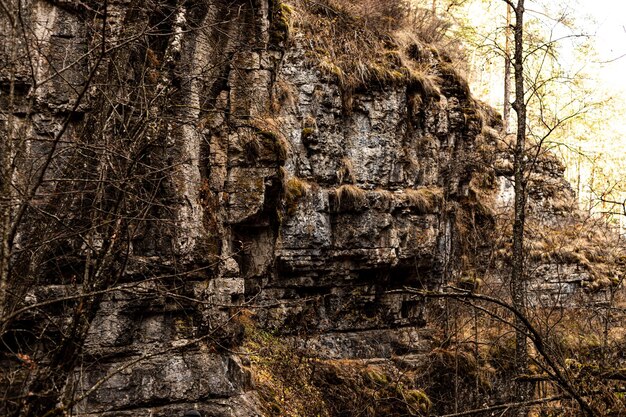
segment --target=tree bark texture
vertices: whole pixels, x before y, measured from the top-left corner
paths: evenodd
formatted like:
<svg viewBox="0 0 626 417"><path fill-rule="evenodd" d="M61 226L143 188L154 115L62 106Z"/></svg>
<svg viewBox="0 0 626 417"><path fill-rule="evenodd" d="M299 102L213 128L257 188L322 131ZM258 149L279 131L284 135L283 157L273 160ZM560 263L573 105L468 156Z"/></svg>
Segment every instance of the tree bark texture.
<svg viewBox="0 0 626 417"><path fill-rule="evenodd" d="M526 104L524 99L523 34L524 0L518 0L515 8L514 43L514 60L515 99L513 107L517 115L516 141L514 152L514 214L513 235L512 266L510 288L513 307L526 316L526 283L524 277L524 241L525 211L526 202L525 163ZM527 337L521 330L516 330L515 370L517 375L527 374L528 366L528 358ZM532 398L533 388L529 382L517 381L515 391L516 401L527 401ZM519 408L518 416L525 416L526 412L523 408ZM517 317L516 324L519 329L524 327Z"/></svg>

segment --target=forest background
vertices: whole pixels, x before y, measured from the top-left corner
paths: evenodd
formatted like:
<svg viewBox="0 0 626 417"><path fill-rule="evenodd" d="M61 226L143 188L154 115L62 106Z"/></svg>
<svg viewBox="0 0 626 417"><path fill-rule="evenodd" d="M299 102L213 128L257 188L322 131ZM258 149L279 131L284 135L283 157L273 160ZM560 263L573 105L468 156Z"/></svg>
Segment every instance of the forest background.
<svg viewBox="0 0 626 417"><path fill-rule="evenodd" d="M559 127L551 132L544 145L560 156L566 167L566 177L576 192L580 207L590 214L601 216L623 234L626 229L626 186L622 176L626 169L626 45L626 4L617 0L538 1L528 1L526 8L526 26L529 48L537 48L527 64L527 77L535 85L541 85L539 110L530 119L530 134L539 137L545 133L541 120L549 119ZM461 39L465 44L463 61L468 67L459 69L464 71L475 95L501 111L503 107L504 59L506 48L507 6L501 1L469 0L433 0L432 7L441 18L451 22L452 42Z"/></svg>

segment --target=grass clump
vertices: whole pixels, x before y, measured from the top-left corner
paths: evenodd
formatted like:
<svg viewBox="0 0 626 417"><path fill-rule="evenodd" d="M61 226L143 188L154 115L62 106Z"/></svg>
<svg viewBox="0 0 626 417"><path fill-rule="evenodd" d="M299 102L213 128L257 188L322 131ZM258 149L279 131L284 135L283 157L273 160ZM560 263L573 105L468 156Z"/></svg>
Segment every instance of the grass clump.
<svg viewBox="0 0 626 417"><path fill-rule="evenodd" d="M337 172L337 180L339 184L343 184L345 182L343 181L353 184L356 182L356 178L354 174L354 167L352 161L348 158L342 158L341 163L340 161L340 166Z"/></svg>
<svg viewBox="0 0 626 417"><path fill-rule="evenodd" d="M365 191L356 185L348 184L344 184L330 192L331 204L335 209L337 211L357 211L363 209L367 204L367 195Z"/></svg>
<svg viewBox="0 0 626 417"><path fill-rule="evenodd" d="M401 194L400 198L402 203L407 206L415 209L421 213L434 213L441 206L443 199L443 192L442 188L426 187L415 189L407 189Z"/></svg>
<svg viewBox="0 0 626 417"><path fill-rule="evenodd" d="M427 415L429 411L432 406L432 402L423 390L419 389L400 390L401 394L408 407L423 414Z"/></svg>
<svg viewBox="0 0 626 417"><path fill-rule="evenodd" d="M310 188L309 184L305 181L296 177L291 177L283 181L283 188L284 204L286 215L293 216L297 211L300 200L307 196Z"/></svg>

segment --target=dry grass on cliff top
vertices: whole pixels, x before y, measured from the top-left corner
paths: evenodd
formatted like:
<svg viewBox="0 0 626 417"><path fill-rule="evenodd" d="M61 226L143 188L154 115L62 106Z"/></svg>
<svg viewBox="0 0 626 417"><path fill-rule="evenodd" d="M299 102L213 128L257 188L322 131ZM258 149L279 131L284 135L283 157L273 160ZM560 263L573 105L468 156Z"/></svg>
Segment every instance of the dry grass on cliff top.
<svg viewBox="0 0 626 417"><path fill-rule="evenodd" d="M296 31L305 35L303 45L307 50L307 57L327 75L336 76L341 87L345 90L350 90L367 87L373 84L384 85L398 83L415 83L426 96L438 96L440 82L438 73L433 66L435 60L451 61L449 56L455 49L445 35L450 25L426 9L411 7L409 2L398 0L383 1L375 0L292 0L288 3L293 7L291 19Z"/></svg>

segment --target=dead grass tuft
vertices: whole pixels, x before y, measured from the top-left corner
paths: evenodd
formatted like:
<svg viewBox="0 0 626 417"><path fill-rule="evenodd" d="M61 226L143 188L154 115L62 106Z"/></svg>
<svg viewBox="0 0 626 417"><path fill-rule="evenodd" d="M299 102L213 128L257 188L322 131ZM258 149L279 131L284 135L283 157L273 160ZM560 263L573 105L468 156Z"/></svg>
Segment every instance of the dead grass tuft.
<svg viewBox="0 0 626 417"><path fill-rule="evenodd" d="M339 185L343 184L344 181L349 183L354 184L356 181L354 173L354 167L352 162L349 158L345 157L341 159L340 167L337 172L337 180Z"/></svg>
<svg viewBox="0 0 626 417"><path fill-rule="evenodd" d="M425 187L415 189L406 189L400 196L401 202L410 207L414 208L421 213L435 213L439 207L440 209L443 199L443 191L441 188Z"/></svg>
<svg viewBox="0 0 626 417"><path fill-rule="evenodd" d="M295 177L286 178L286 175L283 171L283 194L285 211L287 215L292 216L297 212L299 201L306 196L307 196L310 190L310 185L305 181L299 178Z"/></svg>
<svg viewBox="0 0 626 417"><path fill-rule="evenodd" d="M344 211L359 210L363 208L367 205L367 196L366 192L356 185L348 184L344 184L332 191L330 195L332 203L337 211Z"/></svg>

